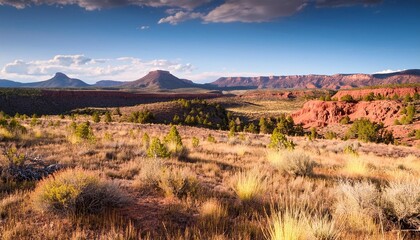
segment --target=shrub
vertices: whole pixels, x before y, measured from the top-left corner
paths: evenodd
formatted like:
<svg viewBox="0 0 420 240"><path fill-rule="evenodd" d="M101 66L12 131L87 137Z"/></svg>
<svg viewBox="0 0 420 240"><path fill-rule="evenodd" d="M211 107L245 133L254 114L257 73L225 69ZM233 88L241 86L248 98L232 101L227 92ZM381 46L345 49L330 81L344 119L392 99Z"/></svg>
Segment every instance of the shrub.
<svg viewBox="0 0 420 240"><path fill-rule="evenodd" d="M146 111L137 111L132 113L129 119L129 121L135 123L140 123L142 124L146 123L150 123L154 121L155 119L155 115L154 117L153 113L148 110L144 110Z"/></svg>
<svg viewBox="0 0 420 240"><path fill-rule="evenodd" d="M378 142L376 143L382 142L388 144L393 142L394 140L392 133L388 131L383 128L383 124L379 124L372 122L367 119L363 118L361 119L355 120L353 124L346 134L346 138L356 138L364 142Z"/></svg>
<svg viewBox="0 0 420 240"><path fill-rule="evenodd" d="M198 193L199 187L199 183L196 177L191 171L186 169L175 168L173 169L166 169L161 172L160 177L158 183L159 188L163 190L165 196L170 197L184 198L190 196L194 196Z"/></svg>
<svg viewBox="0 0 420 240"><path fill-rule="evenodd" d="M325 136L325 138L330 140L335 139L337 138L337 134L336 133L332 131L328 131L327 133L326 131L324 138Z"/></svg>
<svg viewBox="0 0 420 240"><path fill-rule="evenodd" d="M395 220L404 227L407 227L417 229L420 227L420 181L418 178L417 180L394 182L390 182L389 186L383 190L384 208L385 213L391 220Z"/></svg>
<svg viewBox="0 0 420 240"><path fill-rule="evenodd" d="M89 122L88 121L75 126L74 134L78 141L79 140L94 140L95 137L94 136L93 131L91 127Z"/></svg>
<svg viewBox="0 0 420 240"><path fill-rule="evenodd" d="M362 99L365 101L371 101L375 100L375 96L373 92L371 92Z"/></svg>
<svg viewBox="0 0 420 240"><path fill-rule="evenodd" d="M142 145L144 149L148 149L150 144L150 138L148 134L146 133L144 133L142 137Z"/></svg>
<svg viewBox="0 0 420 240"><path fill-rule="evenodd" d="M233 183L232 187L239 199L246 202L251 201L259 200L266 189L266 180L262 177L260 172L256 171L249 171L245 172L241 171L235 175L233 179Z"/></svg>
<svg viewBox="0 0 420 240"><path fill-rule="evenodd" d="M207 141L211 143L216 143L216 140L210 133L207 138Z"/></svg>
<svg viewBox="0 0 420 240"><path fill-rule="evenodd" d="M96 123L99 123L100 121L100 117L98 112L96 111L95 111L92 116L92 121Z"/></svg>
<svg viewBox="0 0 420 240"><path fill-rule="evenodd" d="M111 183L100 178L96 173L78 169L70 169L58 173L41 181L37 186L32 195L32 201L35 209L43 211L49 211L59 213L73 214L88 213L98 213L106 209L120 207L128 201L128 197L120 191L118 186Z"/></svg>
<svg viewBox="0 0 420 240"><path fill-rule="evenodd" d="M340 125L341 124L345 125L350 123L350 119L349 116L347 116L343 117L340 121Z"/></svg>
<svg viewBox="0 0 420 240"><path fill-rule="evenodd" d="M160 157L161 158L165 158L170 156L170 154L168 151L167 147L163 144L161 142L159 138L153 138L151 143L147 151L148 158L149 157L156 158Z"/></svg>
<svg viewBox="0 0 420 240"><path fill-rule="evenodd" d="M164 164L162 160L163 159L155 158L146 158L141 161L139 174L135 177L134 181L133 186L138 188L147 187L158 187L159 180L161 176L161 174L164 168Z"/></svg>
<svg viewBox="0 0 420 240"><path fill-rule="evenodd" d="M192 145L195 149L196 148L198 147L200 142L198 138L196 137L192 137Z"/></svg>
<svg viewBox="0 0 420 240"><path fill-rule="evenodd" d="M170 152L176 152L174 153L182 151L183 147L182 139L176 127L177 126L172 126L168 134L165 136L164 141L170 148Z"/></svg>
<svg viewBox="0 0 420 240"><path fill-rule="evenodd" d="M282 151L277 154L269 152L267 157L269 162L276 168L283 172L287 173L291 175L300 176L309 176L313 174L313 170L315 163L310 157L303 152L299 151Z"/></svg>
<svg viewBox="0 0 420 240"><path fill-rule="evenodd" d="M380 194L375 185L369 182L356 182L352 184L348 182L341 182L337 188L337 200L334 209L334 215L344 224L348 227L357 231L369 232L373 232L377 229L375 223L380 217L382 213L379 206Z"/></svg>
<svg viewBox="0 0 420 240"><path fill-rule="evenodd" d="M112 118L111 114L108 110L105 114L105 122L108 123L109 123L113 121Z"/></svg>
<svg viewBox="0 0 420 240"><path fill-rule="evenodd" d="M280 131L277 127L273 132L271 136L269 145L268 146L269 148L277 150L287 149L292 150L295 148L295 144L292 140L288 140L286 136L280 132Z"/></svg>
<svg viewBox="0 0 420 240"><path fill-rule="evenodd" d="M340 100L342 101L349 102L355 102L355 101L351 95L347 94L347 95L342 96Z"/></svg>

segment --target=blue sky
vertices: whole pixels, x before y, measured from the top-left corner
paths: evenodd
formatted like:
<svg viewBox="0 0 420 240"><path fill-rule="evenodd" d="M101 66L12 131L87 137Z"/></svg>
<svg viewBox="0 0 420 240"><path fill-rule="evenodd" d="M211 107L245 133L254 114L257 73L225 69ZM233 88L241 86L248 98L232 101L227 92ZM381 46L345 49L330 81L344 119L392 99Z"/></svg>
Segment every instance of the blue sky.
<svg viewBox="0 0 420 240"><path fill-rule="evenodd" d="M100 80L136 80L151 70L160 69L168 70L178 76L200 82L210 82L222 76L286 75L305 74L371 73L389 70L420 68L420 1L412 0L403 1L357 0L225 0L112 0L108 1L88 0L0 0L0 78L24 81L35 81L49 79L57 70L89 82Z"/></svg>

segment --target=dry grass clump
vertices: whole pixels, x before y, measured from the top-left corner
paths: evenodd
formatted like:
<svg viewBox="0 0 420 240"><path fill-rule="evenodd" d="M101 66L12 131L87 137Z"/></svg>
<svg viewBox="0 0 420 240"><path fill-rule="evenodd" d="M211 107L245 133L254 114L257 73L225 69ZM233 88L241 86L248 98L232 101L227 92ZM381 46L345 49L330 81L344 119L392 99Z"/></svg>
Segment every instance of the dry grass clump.
<svg viewBox="0 0 420 240"><path fill-rule="evenodd" d="M368 176L371 172L369 165L364 158L358 156L352 155L350 155L345 158L345 164L342 170L345 175L356 177L361 177Z"/></svg>
<svg viewBox="0 0 420 240"><path fill-rule="evenodd" d="M127 196L120 191L118 186L101 178L94 172L78 169L68 169L47 178L38 183L37 187L32 194L32 202L35 209L42 211L46 211L69 214L88 213L97 213L109 208L119 207L128 202Z"/></svg>
<svg viewBox="0 0 420 240"><path fill-rule="evenodd" d="M145 158L141 160L139 164L140 168L138 175L135 176L133 181L132 186L136 188L151 187L157 187L162 172L164 168L164 163L162 159L158 158Z"/></svg>
<svg viewBox="0 0 420 240"><path fill-rule="evenodd" d="M413 179L410 181L400 181L390 182L388 187L383 188L383 195L384 209L385 213L391 220L395 220L403 227L418 229L420 228L420 179Z"/></svg>
<svg viewBox="0 0 420 240"><path fill-rule="evenodd" d="M0 200L0 219L6 218L8 214L14 211L14 207L15 208L24 201L25 195L25 194L19 192L14 194L9 195L4 198Z"/></svg>
<svg viewBox="0 0 420 240"><path fill-rule="evenodd" d="M337 188L337 200L335 206L335 210L334 214L338 220L351 229L362 232L371 233L375 232L378 228L376 224L382 213L380 206L380 198L381 196L379 191L375 185L369 182L357 182L353 184L346 182L341 182Z"/></svg>
<svg viewBox="0 0 420 240"><path fill-rule="evenodd" d="M313 175L313 170L315 163L309 156L302 151L295 150L293 151L267 151L267 158L268 162L276 168L283 172L296 176L309 176Z"/></svg>
<svg viewBox="0 0 420 240"><path fill-rule="evenodd" d="M268 189L267 182L264 175L262 176L262 174L256 170L249 171L242 171L237 173L233 178L233 182L232 187L236 194L238 198L242 201L255 201L260 200L264 192Z"/></svg>
<svg viewBox="0 0 420 240"><path fill-rule="evenodd" d="M289 209L277 212L268 219L269 225L268 229L266 231L267 238L273 240L304 240L309 239L330 240L339 239L341 230L337 229L335 222L324 216L319 216L317 215L313 216L301 209Z"/></svg>
<svg viewBox="0 0 420 240"><path fill-rule="evenodd" d="M226 208L221 202L216 199L209 199L204 202L199 209L200 216L202 224L203 224L204 228L213 230L217 231L218 229L219 228L223 228L223 225L224 221L228 215L227 209Z"/></svg>

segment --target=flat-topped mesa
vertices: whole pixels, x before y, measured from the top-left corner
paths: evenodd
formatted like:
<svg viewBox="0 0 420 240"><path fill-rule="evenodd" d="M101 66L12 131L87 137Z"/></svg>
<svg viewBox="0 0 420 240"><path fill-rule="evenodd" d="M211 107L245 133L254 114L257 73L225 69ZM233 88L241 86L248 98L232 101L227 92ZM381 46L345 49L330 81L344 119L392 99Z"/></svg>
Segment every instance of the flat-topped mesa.
<svg viewBox="0 0 420 240"><path fill-rule="evenodd" d="M222 77L210 84L220 87L243 87L266 88L309 88L340 89L346 89L370 86L389 84L420 83L420 70L407 70L388 74L346 74L324 75L315 75L317 74L303 75L276 76L238 77Z"/></svg>

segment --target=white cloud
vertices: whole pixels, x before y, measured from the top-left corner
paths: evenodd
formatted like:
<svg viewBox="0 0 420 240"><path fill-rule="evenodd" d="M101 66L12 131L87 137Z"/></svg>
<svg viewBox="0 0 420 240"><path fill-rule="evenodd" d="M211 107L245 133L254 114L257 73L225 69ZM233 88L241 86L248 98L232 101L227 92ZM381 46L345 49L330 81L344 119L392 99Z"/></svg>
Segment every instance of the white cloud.
<svg viewBox="0 0 420 240"><path fill-rule="evenodd" d="M150 26L144 25L137 28L140 30L146 30L150 29Z"/></svg>
<svg viewBox="0 0 420 240"><path fill-rule="evenodd" d="M375 74L386 74L398 72L405 71L406 69L395 70L388 69L386 70L380 71L378 72L373 73Z"/></svg>
<svg viewBox="0 0 420 240"><path fill-rule="evenodd" d="M307 0L238 0L227 0L225 3L217 7L208 13L204 18L205 21L210 22L260 22L269 21L281 17L289 16L297 12L306 6Z"/></svg>
<svg viewBox="0 0 420 240"><path fill-rule="evenodd" d="M50 5L57 6L76 5L87 10L95 10L123 6L135 6L158 7L168 8L165 12L170 16L160 19L159 23L169 23L174 25L184 21L201 18L205 22L217 22L221 23L232 22L264 22L283 17L292 15L296 13L307 6L312 4L318 7L344 7L356 5L362 5L367 6L381 3L384 0L226 0L222 2L214 0L0 0L0 5L6 5L15 7L20 9L36 5ZM206 4L212 2L219 4L213 9L204 13L199 13L195 11L198 7L202 7Z"/></svg>
<svg viewBox="0 0 420 240"><path fill-rule="evenodd" d="M40 60L28 61L16 60L5 65L0 72L0 78L23 81L34 81L45 80L51 77L57 72L62 72L72 77L81 79L90 82L94 82L98 80L118 80L125 81L138 79L152 70L168 70L175 74L186 74L190 73L195 69L193 65L188 63L182 63L179 61L172 61L164 59L148 60L144 60L132 57L124 57L112 59L97 59L86 57L83 55L57 55L50 59L46 60Z"/></svg>
<svg viewBox="0 0 420 240"><path fill-rule="evenodd" d="M187 9L192 9L210 1L211 0L0 0L0 5L7 5L15 7L21 9L31 6L36 5L52 5L61 6L72 5L76 5L87 10L96 10L106 8L116 7L121 6L139 6L162 7L175 7Z"/></svg>
<svg viewBox="0 0 420 240"><path fill-rule="evenodd" d="M181 22L194 19L203 18L204 16L202 13L194 12L178 11L180 12L177 12L173 15L169 16L165 18L160 19L158 23L160 24L165 23L169 23L173 25L175 25Z"/></svg>

